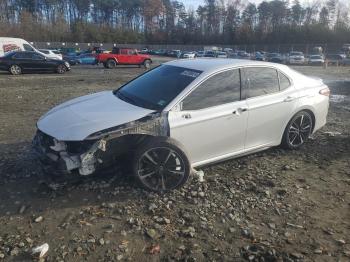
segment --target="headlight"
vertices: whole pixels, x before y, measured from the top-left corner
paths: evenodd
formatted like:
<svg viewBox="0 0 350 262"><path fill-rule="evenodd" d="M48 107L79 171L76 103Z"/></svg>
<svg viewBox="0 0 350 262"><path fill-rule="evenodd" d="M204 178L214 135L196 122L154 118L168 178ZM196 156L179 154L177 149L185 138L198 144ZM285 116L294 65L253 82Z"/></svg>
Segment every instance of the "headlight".
<svg viewBox="0 0 350 262"><path fill-rule="evenodd" d="M65 66L70 67L70 64L68 62L64 62Z"/></svg>

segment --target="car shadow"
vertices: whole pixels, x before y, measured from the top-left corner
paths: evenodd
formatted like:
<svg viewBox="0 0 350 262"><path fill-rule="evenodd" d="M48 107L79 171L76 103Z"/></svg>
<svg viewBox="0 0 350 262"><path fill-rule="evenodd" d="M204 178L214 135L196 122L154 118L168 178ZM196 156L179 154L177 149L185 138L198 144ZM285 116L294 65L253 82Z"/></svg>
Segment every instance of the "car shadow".
<svg viewBox="0 0 350 262"><path fill-rule="evenodd" d="M0 144L0 217L5 215L24 214L36 214L53 207L56 209L64 208L80 207L90 205L101 205L102 203L115 202L123 203L132 200L138 200L146 197L150 193L136 186L134 181L131 177L127 170L121 167L110 169L109 172L101 172L94 175L85 177L79 176L56 177L43 171L40 164L31 151L31 143L28 141L10 144ZM284 155L290 157L290 159L303 157L311 157L319 162L328 164L334 160L348 158L350 150L350 137L347 135L341 135L329 136L320 131L320 135L314 140L310 140L299 150L285 150L277 147L247 156L239 157L238 161L248 161L252 158L263 157L267 156L273 158L277 155ZM208 166L211 167L220 167L220 163Z"/></svg>
<svg viewBox="0 0 350 262"><path fill-rule="evenodd" d="M70 176L56 176L52 174L44 172L41 165L37 160L31 150L31 142L24 142L9 144L0 144L0 217L5 215L26 214L35 214L43 211L53 206L56 208L68 208L85 206L90 205L98 205L104 202L117 201L126 201L138 198L146 193L145 191L135 186L131 177L123 168L116 167L107 171L97 173L91 176L86 177L74 175Z"/></svg>

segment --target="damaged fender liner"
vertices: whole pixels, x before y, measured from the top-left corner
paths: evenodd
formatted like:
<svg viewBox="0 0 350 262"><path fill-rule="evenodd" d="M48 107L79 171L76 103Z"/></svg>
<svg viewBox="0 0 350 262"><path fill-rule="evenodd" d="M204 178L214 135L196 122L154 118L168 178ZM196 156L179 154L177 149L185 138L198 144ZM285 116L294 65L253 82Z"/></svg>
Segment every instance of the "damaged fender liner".
<svg viewBox="0 0 350 262"><path fill-rule="evenodd" d="M149 115L138 120L133 121L123 125L106 129L90 135L84 141L80 141L79 144L88 143L93 144L87 149L80 153L72 153L69 142L59 141L38 130L33 142L34 149L39 155L43 155L50 159L53 162L63 161L65 165L65 169L70 173L74 170L78 170L80 175L89 175L95 172L103 161L98 153L106 153L113 150L113 148L109 147L109 143L127 135L138 135L161 136L169 136L169 126L167 113L161 113L157 112Z"/></svg>

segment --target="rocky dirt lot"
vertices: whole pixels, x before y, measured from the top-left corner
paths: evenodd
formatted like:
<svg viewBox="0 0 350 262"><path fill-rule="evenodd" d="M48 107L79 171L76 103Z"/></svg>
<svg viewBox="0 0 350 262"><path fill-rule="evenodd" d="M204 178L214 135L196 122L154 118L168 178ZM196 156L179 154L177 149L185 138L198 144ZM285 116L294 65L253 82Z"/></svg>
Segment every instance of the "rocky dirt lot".
<svg viewBox="0 0 350 262"><path fill-rule="evenodd" d="M33 261L30 252L33 247L46 243L50 246L45 261L350 261L350 68L295 67L306 74L324 78L331 88L333 94L327 126L314 135L300 151L288 151L277 148L204 168L204 183L194 179L180 190L163 195L146 192L134 186L132 180L122 173L101 174L85 179L75 179L59 183L48 179L30 153L30 143L35 131L35 124L38 118L51 107L71 98L107 89L113 89L144 71L143 69L123 67L115 70L107 70L91 66L81 66L64 75L48 74L34 74L15 77L0 72L0 261Z"/></svg>

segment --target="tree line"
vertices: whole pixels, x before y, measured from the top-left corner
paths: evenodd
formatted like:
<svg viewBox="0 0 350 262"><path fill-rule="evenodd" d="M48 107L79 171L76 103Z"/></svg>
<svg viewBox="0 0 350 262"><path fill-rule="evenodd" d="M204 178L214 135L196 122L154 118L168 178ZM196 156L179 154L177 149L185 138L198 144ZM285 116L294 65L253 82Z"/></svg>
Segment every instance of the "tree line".
<svg viewBox="0 0 350 262"><path fill-rule="evenodd" d="M32 41L96 42L133 43L166 44L271 44L310 43L341 43L350 42L350 25L349 8L344 0L329 0L321 3L317 0L311 4L303 5L297 0L292 1L282 0L264 1L258 5L242 0L207 0L195 10L184 5L185 1L169 0L0 0L0 36L8 36L19 37Z"/></svg>

